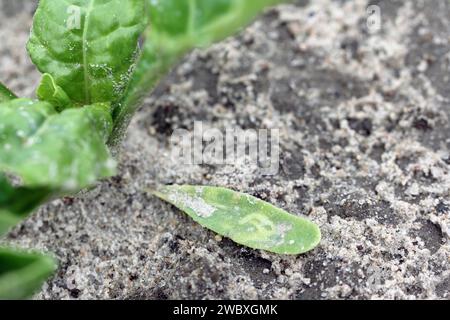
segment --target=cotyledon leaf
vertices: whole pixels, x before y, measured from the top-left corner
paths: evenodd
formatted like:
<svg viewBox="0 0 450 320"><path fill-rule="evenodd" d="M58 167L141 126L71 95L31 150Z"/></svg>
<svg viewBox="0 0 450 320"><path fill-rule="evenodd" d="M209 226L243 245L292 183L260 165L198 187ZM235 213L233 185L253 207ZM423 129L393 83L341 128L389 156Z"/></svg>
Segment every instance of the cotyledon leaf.
<svg viewBox="0 0 450 320"><path fill-rule="evenodd" d="M292 215L268 203L249 195L218 187L196 186L164 186L151 193L179 208L203 226L240 244L256 249L261 249L280 254L299 254L312 250L320 242L321 234L317 225L305 218Z"/></svg>
<svg viewBox="0 0 450 320"><path fill-rule="evenodd" d="M16 98L16 96L4 85L0 82L0 103L6 102Z"/></svg>
<svg viewBox="0 0 450 320"><path fill-rule="evenodd" d="M148 93L177 60L190 50L195 48L206 47L235 33L252 21L257 15L267 7L290 1L288 0L153 0L146 0L148 4L149 26L146 36L146 40L139 60L123 98L115 107L113 116L115 125L109 144L116 145L120 140L133 114L139 106L144 95Z"/></svg>
<svg viewBox="0 0 450 320"><path fill-rule="evenodd" d="M80 108L67 109L61 113L57 112L52 104L26 99L17 99L0 105L0 171L12 174L19 177L23 186L30 188L46 188L70 192L78 191L93 184L96 180L114 175L115 169L115 162L111 157L105 142L108 137L112 127L112 122L109 105L103 104L97 104Z"/></svg>
<svg viewBox="0 0 450 320"><path fill-rule="evenodd" d="M56 84L53 78L50 74L44 74L42 78L39 86L36 92L38 98L42 101L46 101L50 103L55 106L58 111L61 111L73 107L73 103L63 89Z"/></svg>
<svg viewBox="0 0 450 320"><path fill-rule="evenodd" d="M128 82L135 58L139 38L146 25L145 0L41 0L34 16L33 26L29 42L27 47L32 60L41 72L51 74L57 83L75 103L87 105L99 102L111 102L120 97Z"/></svg>
<svg viewBox="0 0 450 320"><path fill-rule="evenodd" d="M35 293L42 285L45 281L56 269L56 263L52 257L32 252L26 252L13 249L0 247L0 299L24 299L29 297Z"/></svg>
<svg viewBox="0 0 450 320"><path fill-rule="evenodd" d="M149 5L150 23L153 31L160 36L164 36L174 40L180 44L175 46L204 47L221 40L233 34L252 20L265 8L278 4L290 1L284 0L260 0L256 1L240 0L187 0L183 1L175 0L149 0Z"/></svg>

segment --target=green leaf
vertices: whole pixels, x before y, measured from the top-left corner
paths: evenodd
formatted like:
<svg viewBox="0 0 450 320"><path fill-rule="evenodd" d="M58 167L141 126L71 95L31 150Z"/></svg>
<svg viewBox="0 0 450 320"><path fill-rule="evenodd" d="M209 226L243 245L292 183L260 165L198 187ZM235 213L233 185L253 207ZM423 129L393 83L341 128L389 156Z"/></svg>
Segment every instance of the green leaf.
<svg viewBox="0 0 450 320"><path fill-rule="evenodd" d="M1 83L0 84L0 103L6 102L16 98L16 97L6 86Z"/></svg>
<svg viewBox="0 0 450 320"><path fill-rule="evenodd" d="M319 228L312 222L304 218L292 215L268 203L249 195L218 187L182 186L165 186L152 193L183 211L203 226L240 244L256 249L261 249L280 254L300 254L311 250L320 243L321 234Z"/></svg>
<svg viewBox="0 0 450 320"><path fill-rule="evenodd" d="M250 22L263 10L268 7L287 1L285 0L260 0L256 1L240 0L188 0L184 1L174 0L149 0L150 21L152 26L152 33L160 37L166 37L169 42L174 42L170 45L178 47L203 47L208 46L214 42L220 41L231 35Z"/></svg>
<svg viewBox="0 0 450 320"><path fill-rule="evenodd" d="M13 187L5 177L0 174L0 236L4 235L9 229L17 224L25 218L41 204L47 200L48 200L52 193L51 189L42 188Z"/></svg>
<svg viewBox="0 0 450 320"><path fill-rule="evenodd" d="M109 145L117 145L123 135L130 120L143 98L169 70L179 58L193 48L206 47L235 33L254 19L261 11L270 6L284 2L289 0L188 0L182 1L176 0L146 0L148 4L148 10L150 18L150 27L147 32L146 41L138 63L129 85L122 100L115 107L113 116L115 125Z"/></svg>
<svg viewBox="0 0 450 320"><path fill-rule="evenodd" d="M53 258L35 253L29 253L0 247L0 299L24 299L33 295L42 285L46 280L56 269L56 264Z"/></svg>
<svg viewBox="0 0 450 320"><path fill-rule="evenodd" d="M28 45L28 51L33 61L40 71L52 75L57 83L75 103L86 105L101 102L109 102L117 100L122 94L128 82L135 58L138 43L138 39L145 27L145 0L41 0L35 15L30 39Z"/></svg>
<svg viewBox="0 0 450 320"><path fill-rule="evenodd" d="M44 74L41 80L41 82L36 92L39 100L48 102L55 106L58 112L66 109L74 107L70 99L63 89L56 84L52 76L48 74Z"/></svg>
<svg viewBox="0 0 450 320"><path fill-rule="evenodd" d="M68 192L78 191L93 184L96 180L114 175L115 164L105 144L112 127L112 122L109 106L104 104L97 104L80 108L68 109L58 114L53 106L45 102L37 102L26 99L17 99L0 105L0 172L6 172L19 177L23 186L30 188L46 188Z"/></svg>

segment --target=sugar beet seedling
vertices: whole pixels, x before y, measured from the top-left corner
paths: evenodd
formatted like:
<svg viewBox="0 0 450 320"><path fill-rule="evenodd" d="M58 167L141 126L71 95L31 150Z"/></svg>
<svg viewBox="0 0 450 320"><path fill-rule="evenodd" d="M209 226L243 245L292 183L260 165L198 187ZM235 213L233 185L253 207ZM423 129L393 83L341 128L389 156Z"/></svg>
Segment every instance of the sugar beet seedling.
<svg viewBox="0 0 450 320"><path fill-rule="evenodd" d="M19 98L0 83L0 237L42 204L54 198L74 194L116 173L116 163L111 151L119 147L130 120L145 96L182 56L194 48L206 47L231 35L250 22L266 7L283 2L282 0L126 0L40 0L34 19L33 26L27 48L33 62L44 75L36 92L38 100ZM282 254L299 254L313 249L320 242L320 232L317 226L306 219L291 215L259 199L223 188L192 186L165 186L151 192L178 207L202 225L243 245ZM54 259L42 255L4 248L0 249L0 298L22 298L30 296L55 269ZM79 25L73 23L73 14L78 14ZM141 49L138 44L141 37L146 39Z"/></svg>

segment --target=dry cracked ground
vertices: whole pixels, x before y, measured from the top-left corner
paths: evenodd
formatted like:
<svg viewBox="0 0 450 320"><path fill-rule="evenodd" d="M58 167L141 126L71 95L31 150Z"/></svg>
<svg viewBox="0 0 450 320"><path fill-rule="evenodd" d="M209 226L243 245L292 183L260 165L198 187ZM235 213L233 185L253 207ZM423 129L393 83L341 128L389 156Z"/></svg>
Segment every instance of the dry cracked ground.
<svg viewBox="0 0 450 320"><path fill-rule="evenodd" d="M269 11L239 35L205 51L196 51L185 58L149 97L131 125L121 153L119 173L84 196L54 201L16 228L2 241L17 246L52 251L60 262L57 273L34 298L39 299L212 299L332 299L450 299L450 154L450 2L441 0L413 1L315 0L277 7ZM324 237L318 248L307 254L293 257L274 255L241 247L204 229L172 207L148 195L145 188L156 183L218 185L249 193L299 215L305 215L320 225ZM225 167L207 165L185 166L172 156L170 138L172 131L179 128L192 130L194 121L202 121L205 126L213 128L239 127L244 129L279 128L281 136L280 173L274 176L266 176L256 167L242 165ZM39 75L27 57L24 47L27 39L35 1L0 0L0 78L22 96L33 96ZM381 31L369 32L366 26L366 9L372 3L381 9Z"/></svg>

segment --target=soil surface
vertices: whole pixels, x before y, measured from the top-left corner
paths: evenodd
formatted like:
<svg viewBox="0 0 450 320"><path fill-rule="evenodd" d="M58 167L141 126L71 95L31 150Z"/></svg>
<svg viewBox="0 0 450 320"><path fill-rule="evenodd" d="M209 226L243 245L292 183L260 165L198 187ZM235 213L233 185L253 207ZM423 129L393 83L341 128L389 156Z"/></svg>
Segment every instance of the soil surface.
<svg viewBox="0 0 450 320"><path fill-rule="evenodd" d="M450 2L438 0L416 1L347 1L313 0L271 9L241 34L205 51L196 51L185 58L149 97L131 125L120 156L119 174L79 198L57 200L46 206L15 229L2 241L17 246L53 252L59 261L58 272L34 298L39 299L277 299L391 299L450 299ZM147 194L145 189L155 183L217 185L249 193L296 214L306 216L321 226L323 241L314 251L298 256L278 256L241 247L202 228L176 209ZM207 165L186 166L172 156L170 138L173 130L180 128L192 130L195 121L202 121L204 126L214 128L239 127L245 129L280 128L280 174L265 177L259 168L242 165L224 167ZM25 48L35 1L0 0L0 78L20 95L32 97L40 76L28 58ZM368 29L366 8L376 4L381 11L381 30Z"/></svg>

